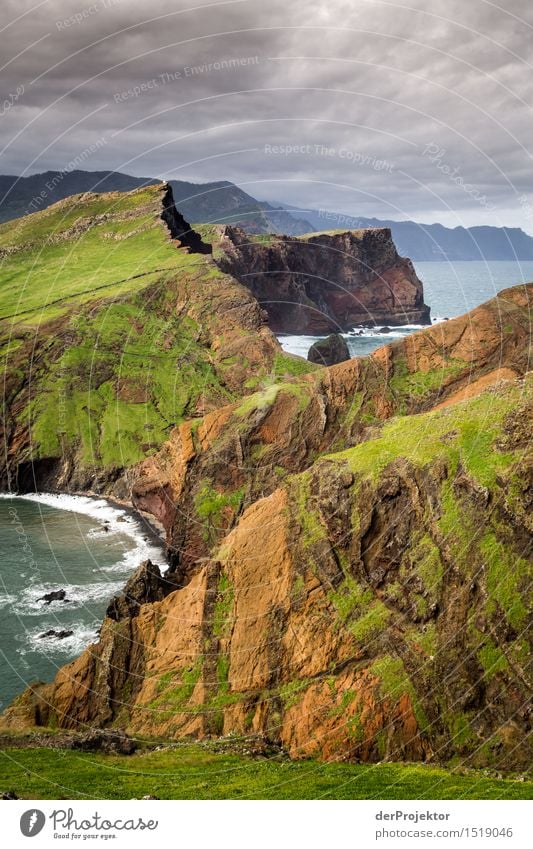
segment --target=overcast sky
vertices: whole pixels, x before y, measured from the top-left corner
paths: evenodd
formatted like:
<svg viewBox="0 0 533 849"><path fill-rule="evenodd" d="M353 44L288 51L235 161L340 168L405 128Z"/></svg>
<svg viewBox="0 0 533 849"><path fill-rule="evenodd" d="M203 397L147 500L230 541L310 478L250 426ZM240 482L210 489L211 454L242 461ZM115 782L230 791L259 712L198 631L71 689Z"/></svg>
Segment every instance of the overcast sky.
<svg viewBox="0 0 533 849"><path fill-rule="evenodd" d="M533 234L533 172L530 147L533 143L533 10L531 0L328 0L232 0L228 2L108 0L46 0L37 3L3 0L0 30L3 102L0 113L2 159L0 173L26 175L50 169L114 169L137 175L200 181L231 179L256 197L351 214L469 226L484 223L519 226Z"/></svg>

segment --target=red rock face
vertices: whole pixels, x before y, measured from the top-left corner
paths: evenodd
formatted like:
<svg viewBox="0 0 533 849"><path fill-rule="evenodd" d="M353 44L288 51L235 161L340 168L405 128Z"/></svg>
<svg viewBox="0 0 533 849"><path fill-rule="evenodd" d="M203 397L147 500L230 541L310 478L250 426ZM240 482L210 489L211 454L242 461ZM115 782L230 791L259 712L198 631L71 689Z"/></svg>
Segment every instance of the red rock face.
<svg viewBox="0 0 533 849"><path fill-rule="evenodd" d="M237 228L225 227L222 232L221 246L224 252L219 264L246 285L268 313L270 328L276 332L310 334L350 329L358 325L429 323L429 308L424 304L422 283L418 278L410 260L399 256L393 243L390 230L386 228L320 234L304 238L272 237L268 244L252 240Z"/></svg>
<svg viewBox="0 0 533 849"><path fill-rule="evenodd" d="M149 562L140 567L108 609L97 643L57 673L54 683L32 685L0 716L0 728L21 729L42 726L77 729L86 725L124 727L129 733L182 738L224 734L260 738L281 746L292 756L330 759L436 761L457 757L471 766L523 769L531 762L528 654L523 636L528 588L525 561L531 525L531 469L526 454L533 416L526 381L532 285L507 290L469 314L412 335L361 358L295 378L285 374L282 384L175 427L161 450L127 473L133 503L165 524L172 568L162 576ZM510 595L500 593L500 562L513 574ZM482 416L467 400L490 389ZM382 440L381 421L397 414L389 439ZM208 481L215 512L200 510ZM494 455L494 475L477 479ZM435 413L433 408L465 401L465 405Z"/></svg>

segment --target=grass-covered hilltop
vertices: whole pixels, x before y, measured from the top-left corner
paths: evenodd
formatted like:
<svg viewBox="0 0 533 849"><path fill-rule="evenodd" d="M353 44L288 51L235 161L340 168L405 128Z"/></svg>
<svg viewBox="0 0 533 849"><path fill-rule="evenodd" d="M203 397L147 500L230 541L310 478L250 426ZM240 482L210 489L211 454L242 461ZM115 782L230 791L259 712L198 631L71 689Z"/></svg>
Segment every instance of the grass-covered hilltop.
<svg viewBox="0 0 533 849"><path fill-rule="evenodd" d="M366 298L374 283L349 271L363 245L383 270L398 311L402 295L424 307L420 282L382 237L383 258L372 235L329 234L319 241L271 237L244 243L242 235L223 227L190 227L175 209L167 185L121 194L75 196L37 214L0 226L3 284L0 295L5 422L1 477L4 488L91 491L118 497L156 518L166 531L169 565L140 564L121 595L111 600L97 642L59 671L54 681L34 683L3 713L1 747L34 746L12 756L9 781L22 793L55 796L60 781L48 747L86 729L122 730L143 740L139 753L129 756L133 773L153 775L106 792L93 761L66 745L63 764L78 764L89 789L64 781L72 793L154 793L171 797L223 794L217 774L241 775L242 789L228 795L298 797L320 795L419 798L428 776L441 796L518 798L532 792L528 781L494 780L493 770L524 774L530 762L531 453L531 385L528 377L533 285L516 286L461 317L413 334L370 355L324 369L283 353L255 296L262 275L280 268L289 294L295 274L344 250L343 278ZM51 787L38 790L15 764L29 764L32 757ZM153 779L158 770L189 776L178 788ZM115 769L118 755L99 754L97 763ZM298 307L304 309L315 284L304 283ZM153 741L171 746L163 752L151 751Z"/></svg>
<svg viewBox="0 0 533 849"><path fill-rule="evenodd" d="M87 194L67 198L44 211L0 226L0 256L2 264L2 286L0 290L0 352L5 385L5 440L9 456L1 463L4 486L32 488L36 485L86 489L96 487L100 471L107 478L143 459L166 439L172 427L187 418L233 400L275 367L282 371L293 366L265 325L257 302L232 278L220 271L211 257L211 250L177 213L168 187L159 185L127 193ZM61 457L61 469L53 462Z"/></svg>

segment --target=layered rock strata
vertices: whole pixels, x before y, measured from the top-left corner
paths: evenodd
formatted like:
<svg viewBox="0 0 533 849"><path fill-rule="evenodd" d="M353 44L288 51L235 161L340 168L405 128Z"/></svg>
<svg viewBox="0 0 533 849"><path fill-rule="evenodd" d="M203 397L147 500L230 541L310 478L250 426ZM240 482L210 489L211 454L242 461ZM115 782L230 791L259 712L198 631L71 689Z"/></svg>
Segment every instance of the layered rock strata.
<svg viewBox="0 0 533 849"><path fill-rule="evenodd" d="M97 643L60 671L52 684L37 684L25 692L3 716L3 726L120 727L129 732L179 737L225 734L260 734L287 749L293 757L436 760L459 757L468 764L523 769L529 759L531 656L528 640L531 510L531 459L527 452L532 419L526 344L532 286L511 288L470 314L378 350L373 356L267 385L258 393L179 427L159 452L134 469L131 486L135 503L158 517L167 528L171 566L163 577L147 564L109 611Z"/></svg>
<svg viewBox="0 0 533 849"><path fill-rule="evenodd" d="M283 237L252 238L234 226L220 227L220 246L222 253L217 260L221 268L239 279L253 294L268 314L270 327L276 332L316 335L350 329L356 325L372 326L381 325L430 324L430 309L424 303L422 283L417 276L411 261L398 255L389 228L315 234L299 238Z"/></svg>

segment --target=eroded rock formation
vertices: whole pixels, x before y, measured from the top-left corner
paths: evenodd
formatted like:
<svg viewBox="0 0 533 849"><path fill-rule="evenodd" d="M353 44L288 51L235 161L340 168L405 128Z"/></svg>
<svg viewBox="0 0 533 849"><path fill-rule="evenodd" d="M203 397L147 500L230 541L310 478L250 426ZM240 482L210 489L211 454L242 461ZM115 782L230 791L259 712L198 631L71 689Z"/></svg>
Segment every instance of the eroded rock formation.
<svg viewBox="0 0 533 849"><path fill-rule="evenodd" d="M418 421L389 426L380 438L316 462L308 472L290 477L268 496L249 505L209 558L191 568L182 586L162 600L141 605L133 617L104 620L99 643L59 672L53 685L39 685L21 697L4 716L4 723L11 727L55 723L69 730L87 724L124 726L128 731L176 736L258 732L283 745L294 757L313 755L336 758L442 760L459 753L468 763L523 767L527 763L528 691L526 520L530 492L524 453L514 422L532 419L520 386L510 386ZM482 443L472 450L472 431L483 427Z"/></svg>
<svg viewBox="0 0 533 849"><path fill-rule="evenodd" d="M166 524L172 564L165 578L177 587L159 595L160 575L149 577L150 595L134 594L135 609L104 620L99 642L59 672L53 684L39 684L26 691L3 716L4 727L56 724L69 730L86 725L124 727L128 732L169 735L262 734L297 757L440 760L459 755L468 764L523 768L528 761L530 654L527 638L531 499L531 468L527 453L531 406L525 345L531 287L516 287L468 315L381 349L373 355L268 387L237 404L209 413L200 421L181 424L161 451L136 469L132 495L139 506L152 511Z"/></svg>
<svg viewBox="0 0 533 849"><path fill-rule="evenodd" d="M252 238L234 226L220 228L220 253L217 259L222 269L236 277L249 289L268 313L270 328L281 333L306 333L311 335L349 329L356 325L373 326L377 324L400 325L429 323L429 308L424 304L423 287L410 260L398 255L388 228L326 233L297 238L283 237Z"/></svg>
<svg viewBox="0 0 533 849"><path fill-rule="evenodd" d="M200 558L208 556L213 543L230 528L241 507L274 490L284 475L305 470L322 454L352 447L375 436L383 422L394 415L421 413L477 394L504 381L512 382L529 371L529 308L532 286L510 289L468 314L387 345L365 358L357 358L295 379L287 373L277 381L265 381L264 388L243 401L209 413L200 420L186 422L174 430L160 452L134 468L130 477L132 501L138 508L154 514L166 529L171 561L185 571ZM199 513L206 505L211 508L208 536Z"/></svg>
<svg viewBox="0 0 533 849"><path fill-rule="evenodd" d="M212 250L173 207L170 189L165 184L123 194L77 196L61 202L14 225L3 225L0 242L14 245L17 253L6 273L18 274L18 264L35 251L37 233L52 231L47 242L65 251L60 278L72 276L68 297L53 299L45 292L37 320L27 308L12 316L0 316L0 331L4 413L0 427L3 449L0 464L0 487L15 490L90 490L128 497L127 469L157 449L178 422L213 409L252 390L247 387L251 372L259 378L272 372L275 360L284 360L281 348L268 327L265 314L247 289L219 269L208 253ZM85 292L76 278L78 265L70 257L80 255L89 266L100 249L111 269L109 284ZM47 272L44 248L33 263L29 302L40 303L32 291ZM117 248L110 240L125 243L120 265L112 272ZM147 270L140 274L139 265L147 252ZM80 290L80 300L70 293Z"/></svg>
<svg viewBox="0 0 533 849"><path fill-rule="evenodd" d="M387 231L319 235L308 240L267 239L250 247L240 232L226 227L209 257L179 219L170 234L160 220L169 200L164 185L113 198L81 197L41 213L54 221L54 254L73 239L87 261L110 241L128 245L121 261L142 261L148 239L162 266L122 280L119 296L78 290L82 301L59 298L36 330L28 305L7 329L3 354L6 375L2 482L21 488L90 489L122 498L157 518L167 532L168 570L145 561L109 606L97 642L59 672L53 682L29 687L2 716L2 727L104 728L175 737L227 734L258 735L298 757L435 760L458 756L470 764L521 768L529 761L530 650L527 639L531 507L529 350L531 285L505 291L470 314L420 332L363 357L323 369L283 354L255 297L274 271L291 328L355 318L389 324L428 319L420 285L408 261L398 258ZM37 219L0 232L0 242L17 249L8 263L32 248Z"/></svg>

